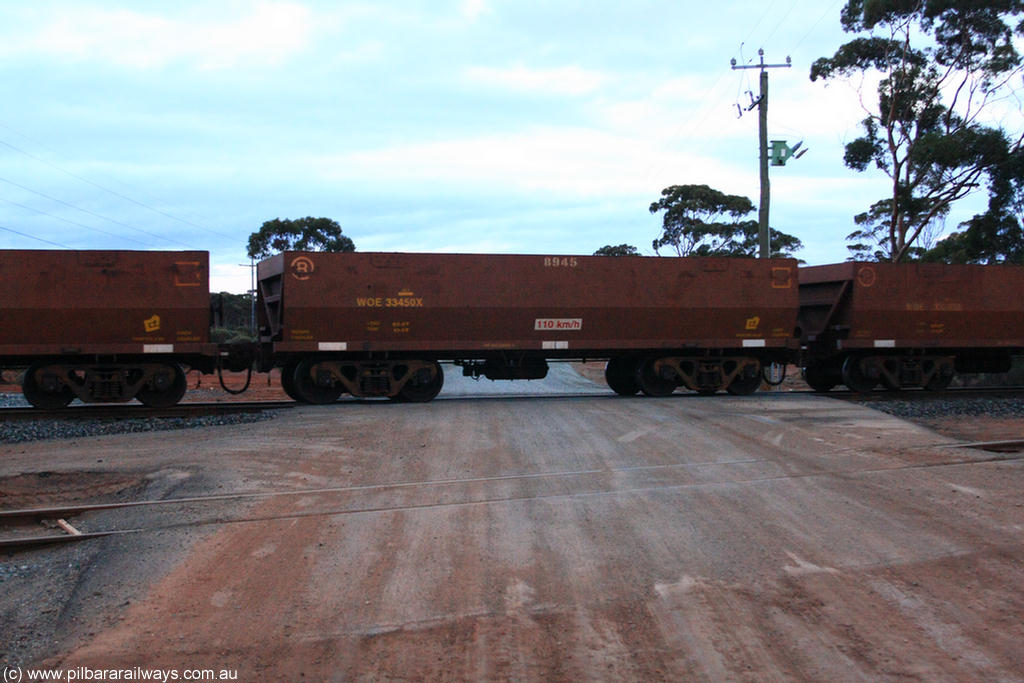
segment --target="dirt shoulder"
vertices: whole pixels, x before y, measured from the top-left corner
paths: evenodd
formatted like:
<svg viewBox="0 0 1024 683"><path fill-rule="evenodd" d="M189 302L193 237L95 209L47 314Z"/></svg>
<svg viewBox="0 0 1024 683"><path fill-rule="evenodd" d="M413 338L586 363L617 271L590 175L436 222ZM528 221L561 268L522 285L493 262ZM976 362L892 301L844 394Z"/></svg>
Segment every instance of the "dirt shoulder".
<svg viewBox="0 0 1024 683"><path fill-rule="evenodd" d="M603 392L570 394L571 383L554 395L441 399L425 406L366 401L296 408L267 423L0 447L0 490L8 492L5 507L77 499L140 500L242 494L261 495L79 515L72 520L81 530L118 529L126 533L77 545L0 555L0 644L7 665L237 669L240 680L590 681L790 681L1021 680L1024 598L1024 510L1019 499L1024 472L1019 458L962 448L933 431L846 401L807 395L621 398Z"/></svg>

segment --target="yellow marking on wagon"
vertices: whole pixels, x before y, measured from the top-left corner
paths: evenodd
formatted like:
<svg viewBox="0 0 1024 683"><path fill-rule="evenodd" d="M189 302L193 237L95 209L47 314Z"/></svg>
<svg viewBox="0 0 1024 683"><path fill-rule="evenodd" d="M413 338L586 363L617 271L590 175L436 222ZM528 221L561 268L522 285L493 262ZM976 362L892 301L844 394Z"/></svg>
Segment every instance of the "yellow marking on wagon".
<svg viewBox="0 0 1024 683"><path fill-rule="evenodd" d="M771 270L772 281L771 285L773 289L790 289L793 285L793 276L792 269L788 267L773 267Z"/></svg>
<svg viewBox="0 0 1024 683"><path fill-rule="evenodd" d="M416 308L423 307L423 298L411 297L356 297L356 303L357 307L364 308Z"/></svg>
<svg viewBox="0 0 1024 683"><path fill-rule="evenodd" d="M177 287L197 287L202 285L202 270L200 261L175 261L174 285Z"/></svg>

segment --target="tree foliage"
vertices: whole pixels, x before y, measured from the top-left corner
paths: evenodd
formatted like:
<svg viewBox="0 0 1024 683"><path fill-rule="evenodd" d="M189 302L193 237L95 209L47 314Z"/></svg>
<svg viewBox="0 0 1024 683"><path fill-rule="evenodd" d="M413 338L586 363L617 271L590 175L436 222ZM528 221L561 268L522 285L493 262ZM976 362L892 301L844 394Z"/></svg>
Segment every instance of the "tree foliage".
<svg viewBox="0 0 1024 683"><path fill-rule="evenodd" d="M855 216L854 221L858 228L847 236L849 250L851 254L851 260L884 262L893 260L889 235L889 222L892 212L892 199L883 199L872 205L869 210ZM921 259L935 242L945 224L937 218L922 230L914 244L906 249L903 259Z"/></svg>
<svg viewBox="0 0 1024 683"><path fill-rule="evenodd" d="M236 294L226 292L214 293L210 292L210 306L215 315L211 332L211 340L219 343L225 343L229 341L251 340L252 293Z"/></svg>
<svg viewBox="0 0 1024 683"><path fill-rule="evenodd" d="M810 80L880 76L873 104L861 93L867 115L862 122L863 134L845 146L844 163L858 172L877 167L891 179L892 195L874 203L869 211L857 218L862 228L850 236L859 242L851 248L857 254L872 250L895 262L915 255L915 243L949 213L951 205L988 181L991 188L1000 167L1021 148L1022 134L982 123L982 114L1014 87L1015 78L1021 73L1021 58L1013 44L1014 35L1024 35L1024 24L1017 21L1024 12L1024 0L848 0L840 16L844 31L862 34L840 47L832 57L818 59L811 67Z"/></svg>
<svg viewBox="0 0 1024 683"><path fill-rule="evenodd" d="M1024 160L1024 150L1018 149L991 173L989 203L986 211L961 224L962 231L952 234L938 243L923 255L923 259L953 263L1010 263L1024 265Z"/></svg>
<svg viewBox="0 0 1024 683"><path fill-rule="evenodd" d="M658 254L662 248L669 248L679 256L731 256L754 257L758 250L758 221L744 218L756 210L750 199L742 196L725 194L706 185L674 185L662 190L660 200L649 205L651 214L664 210L662 235L653 241L652 246ZM771 233L772 255L789 256L803 246L798 238L772 229Z"/></svg>
<svg viewBox="0 0 1024 683"><path fill-rule="evenodd" d="M625 244L619 245L605 245L594 252L594 255L601 256L632 256L639 255L637 248L631 245Z"/></svg>
<svg viewBox="0 0 1024 683"><path fill-rule="evenodd" d="M306 251L349 252L355 251L355 246L352 240L343 234L342 229L336 221L326 218L305 217L300 219L275 219L264 222L260 229L249 236L247 253L250 258L261 259L276 253L292 250Z"/></svg>

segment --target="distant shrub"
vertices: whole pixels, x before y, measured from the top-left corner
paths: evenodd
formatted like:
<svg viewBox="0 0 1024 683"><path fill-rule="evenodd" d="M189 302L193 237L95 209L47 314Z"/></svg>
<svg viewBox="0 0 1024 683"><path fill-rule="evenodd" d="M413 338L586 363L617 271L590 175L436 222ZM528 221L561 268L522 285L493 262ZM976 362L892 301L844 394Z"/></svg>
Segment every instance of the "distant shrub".
<svg viewBox="0 0 1024 683"><path fill-rule="evenodd" d="M231 343L250 342L255 340L250 334L248 329L229 328L221 327L215 327L210 329L210 338L211 342L220 344Z"/></svg>

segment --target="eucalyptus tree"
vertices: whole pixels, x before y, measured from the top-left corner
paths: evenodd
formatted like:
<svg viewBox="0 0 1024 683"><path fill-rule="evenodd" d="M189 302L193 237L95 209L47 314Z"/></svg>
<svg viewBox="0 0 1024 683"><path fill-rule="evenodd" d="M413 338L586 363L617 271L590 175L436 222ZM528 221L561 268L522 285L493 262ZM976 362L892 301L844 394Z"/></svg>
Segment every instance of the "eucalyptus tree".
<svg viewBox="0 0 1024 683"><path fill-rule="evenodd" d="M259 230L251 234L248 241L247 253L250 258L260 259L279 252L291 250L337 252L351 252L356 250L352 240L343 234L341 226L333 219L307 217L298 219L282 219L278 218L264 222Z"/></svg>
<svg viewBox="0 0 1024 683"><path fill-rule="evenodd" d="M1014 37L1024 35L1024 0L848 0L841 14L842 28L858 36L840 47L832 57L816 59L810 71L810 80L843 78L859 82L866 116L861 123L862 135L845 146L844 163L860 173L874 166L891 179L891 191L857 218L859 229L851 234L853 253L898 261L914 255L915 242L944 220L953 204L988 183L990 190L999 170L1020 149L1023 136L1019 110L1006 117L1008 99L1019 92L1022 60L1014 45ZM864 91L877 79L877 90L873 95Z"/></svg>
<svg viewBox="0 0 1024 683"><path fill-rule="evenodd" d="M634 256L639 255L637 248L628 244L621 244L619 245L605 245L594 252L594 255L603 256Z"/></svg>
<svg viewBox="0 0 1024 683"><path fill-rule="evenodd" d="M662 190L660 200L651 204L649 208L651 213L664 212L661 236L653 241L652 246L658 254L662 248L670 249L678 256L731 256L754 257L758 251L758 221L746 217L757 209L749 198L738 195L729 195L705 185L674 185ZM772 229L771 234L772 256L789 256L803 245L796 237Z"/></svg>

